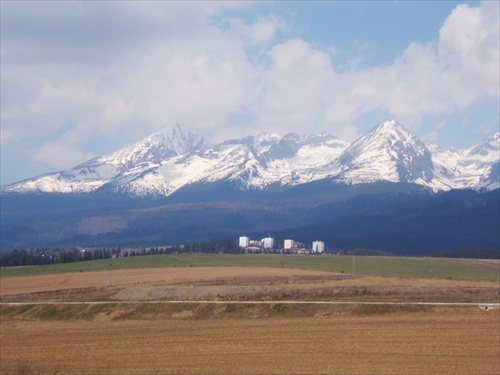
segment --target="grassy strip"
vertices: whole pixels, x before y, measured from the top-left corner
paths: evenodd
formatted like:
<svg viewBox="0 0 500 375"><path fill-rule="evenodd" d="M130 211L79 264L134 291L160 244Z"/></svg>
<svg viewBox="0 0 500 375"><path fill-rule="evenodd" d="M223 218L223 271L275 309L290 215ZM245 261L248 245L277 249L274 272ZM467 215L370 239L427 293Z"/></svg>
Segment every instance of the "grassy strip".
<svg viewBox="0 0 500 375"><path fill-rule="evenodd" d="M500 281L500 273L498 269L477 265L463 263L453 259L439 258L373 257L369 256L357 257L324 255L320 256L268 255L237 255L187 254L177 254L175 255L158 255L131 257L110 260L110 259L43 266L19 267L4 268L0 270L0 277L37 275L59 273L79 272L103 270L108 270L111 266L113 270L159 267L194 267L231 266L289 268L315 270L358 275L392 277L443 278L470 280Z"/></svg>

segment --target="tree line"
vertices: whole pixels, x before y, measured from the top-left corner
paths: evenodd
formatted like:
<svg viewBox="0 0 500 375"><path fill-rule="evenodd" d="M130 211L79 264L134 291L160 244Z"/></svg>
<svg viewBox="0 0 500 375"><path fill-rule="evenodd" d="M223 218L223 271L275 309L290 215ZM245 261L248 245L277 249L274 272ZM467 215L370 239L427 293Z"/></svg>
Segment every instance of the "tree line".
<svg viewBox="0 0 500 375"><path fill-rule="evenodd" d="M194 242L183 245L178 245L163 247L156 247L122 250L121 247L115 248L107 248L85 249L75 247L67 248L48 248L26 249L17 249L10 251L4 251L0 252L0 267L28 266L45 265L114 258L118 257L141 256L167 254L190 253L227 253L236 254L244 252L234 240L226 239L204 241Z"/></svg>
<svg viewBox="0 0 500 375"><path fill-rule="evenodd" d="M445 252L432 255L434 257L461 258L480 259L500 259L500 249L476 248L470 249L461 249L453 251Z"/></svg>
<svg viewBox="0 0 500 375"><path fill-rule="evenodd" d="M76 262L81 261L86 261L102 259L108 259L121 256L121 251L120 247L116 248L98 248L89 250L72 247L70 248L49 248L27 249L16 249L12 251L2 251L0 254L0 267L26 266L45 265Z"/></svg>
<svg viewBox="0 0 500 375"><path fill-rule="evenodd" d="M114 258L118 257L141 256L168 254L193 253L207 253L216 254L220 253L231 254L243 254L244 250L239 247L235 240L227 239L219 239L194 242L183 245L178 245L163 247L156 247L132 249L123 251L120 247L116 248L106 248L84 249L74 247L66 248L16 249L12 251L4 251L0 252L0 267L28 266L45 265ZM432 256L456 258L500 259L500 251L497 249L463 249L450 252L435 254ZM394 255L358 248L352 248L331 252L346 255Z"/></svg>

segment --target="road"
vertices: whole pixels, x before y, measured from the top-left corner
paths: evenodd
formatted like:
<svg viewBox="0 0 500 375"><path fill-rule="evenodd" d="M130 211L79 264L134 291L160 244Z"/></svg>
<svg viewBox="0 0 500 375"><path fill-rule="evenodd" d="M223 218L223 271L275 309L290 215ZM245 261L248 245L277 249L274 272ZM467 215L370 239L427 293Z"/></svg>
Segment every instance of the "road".
<svg viewBox="0 0 500 375"><path fill-rule="evenodd" d="M500 307L500 303L491 303L487 302L481 303L474 302L474 303L425 302L402 302L362 301L358 302L354 301L292 301L288 300L282 301L214 301L207 300L195 301L189 301L175 300L173 301L92 301L70 302L57 301L35 302L0 302L0 306L42 305L94 305L117 304L217 304L221 305L230 304L306 304L329 305L411 305L434 306L477 306L486 309L491 309Z"/></svg>

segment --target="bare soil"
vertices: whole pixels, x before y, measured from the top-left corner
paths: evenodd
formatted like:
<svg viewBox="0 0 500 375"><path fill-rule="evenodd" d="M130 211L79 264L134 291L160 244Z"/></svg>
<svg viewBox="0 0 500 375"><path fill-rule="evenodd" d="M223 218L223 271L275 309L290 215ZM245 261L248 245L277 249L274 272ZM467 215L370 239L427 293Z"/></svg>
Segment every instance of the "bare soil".
<svg viewBox="0 0 500 375"><path fill-rule="evenodd" d="M487 374L497 375L500 371L500 310L484 311L476 307L456 308L433 308L429 311L334 315L326 317L299 318L279 317L236 319L140 319L108 320L32 321L1 318L1 374L252 374L452 374L456 375Z"/></svg>
<svg viewBox="0 0 500 375"><path fill-rule="evenodd" d="M112 287L109 272L97 272L0 278L0 374L290 374L413 374L438 375L500 374L500 307L484 310L477 306L367 305L288 304L284 301L360 301L405 302L417 301L499 303L499 284L492 282L402 278L362 277L303 270L223 267L219 268L185 268L112 271ZM271 303L233 304L225 301L277 301ZM102 301L97 304L68 304L76 301ZM43 304L9 305L4 303L17 301ZM218 304L201 304L201 300L222 301ZM172 304L162 303L173 300L185 301ZM62 302L55 305L44 303L48 301Z"/></svg>
<svg viewBox="0 0 500 375"><path fill-rule="evenodd" d="M393 278L353 276L327 272L291 269L254 268L248 267L208 267L202 268L135 269L131 270L101 271L2 278L0 285L0 298L1 302L60 301L195 301L206 300L229 301L280 301L284 300L311 301L370 301L405 302L461 302L496 303L500 302L500 288L496 282L435 279Z"/></svg>

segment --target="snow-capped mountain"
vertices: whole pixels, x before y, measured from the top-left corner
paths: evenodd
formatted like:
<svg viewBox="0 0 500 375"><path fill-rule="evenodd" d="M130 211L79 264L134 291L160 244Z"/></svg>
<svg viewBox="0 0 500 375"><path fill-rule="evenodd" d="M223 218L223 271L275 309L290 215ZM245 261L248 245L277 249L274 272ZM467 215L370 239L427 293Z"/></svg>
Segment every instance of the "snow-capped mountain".
<svg viewBox="0 0 500 375"><path fill-rule="evenodd" d="M36 191L50 193L79 193L90 192L115 181L123 181L132 180L146 171L157 166L163 160L200 149L204 144L203 138L190 132L185 133L177 124L173 129L165 128L136 143L92 159L69 170L48 174L23 181L3 187L1 192L16 192L20 193Z"/></svg>
<svg viewBox="0 0 500 375"><path fill-rule="evenodd" d="M494 189L500 187L500 179L498 175L498 164L500 160L500 133L497 132L476 146L464 150L448 149L443 149L435 145L428 145L432 153L432 158L435 169L435 183L436 187L446 186L449 188L461 189L466 188L483 188Z"/></svg>
<svg viewBox="0 0 500 375"><path fill-rule="evenodd" d="M337 163L340 170L338 178L348 183L362 183L380 181L416 183L422 185L427 185L433 180L433 167L431 154L424 143L395 121L385 121L349 146L340 156Z"/></svg>
<svg viewBox="0 0 500 375"><path fill-rule="evenodd" d="M210 148L206 148L167 159L162 161L158 167L150 169L134 180L127 184L117 184L118 190L136 195L168 195L184 186L197 183L211 183L219 181L229 181L242 190L254 188L262 189L269 185L276 184L283 186L300 184L327 177L327 173L315 172L335 159L349 144L328 134L305 136L300 136L296 134L288 134L282 137L275 134L262 133L255 137L247 137L240 140L230 140Z"/></svg>
<svg viewBox="0 0 500 375"><path fill-rule="evenodd" d="M90 192L103 188L136 196L167 196L176 191L192 184L208 184L218 182L228 182L240 189L264 189L270 186L293 186L319 180L330 179L338 183L356 184L382 181L412 183L442 190L485 187L491 189L500 187L499 171L500 151L500 138L498 132L478 145L466 150L443 149L435 145L427 145L394 120L383 122L355 142L350 144L329 134L300 135L292 133L283 136L265 133L234 140L229 140L214 146L206 146L201 137L190 132L185 132L177 125L172 130L165 129L134 144L95 158L70 170L37 177L3 187L2 193L25 193L29 192L64 193Z"/></svg>

